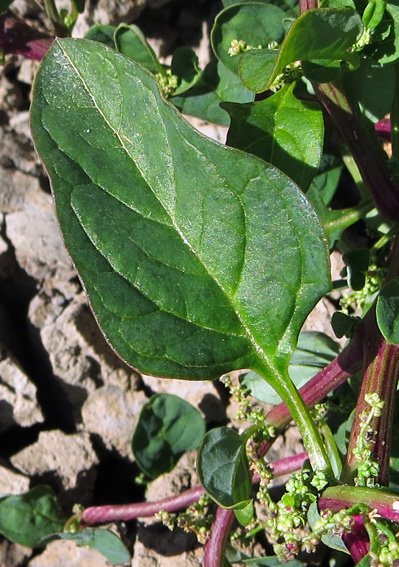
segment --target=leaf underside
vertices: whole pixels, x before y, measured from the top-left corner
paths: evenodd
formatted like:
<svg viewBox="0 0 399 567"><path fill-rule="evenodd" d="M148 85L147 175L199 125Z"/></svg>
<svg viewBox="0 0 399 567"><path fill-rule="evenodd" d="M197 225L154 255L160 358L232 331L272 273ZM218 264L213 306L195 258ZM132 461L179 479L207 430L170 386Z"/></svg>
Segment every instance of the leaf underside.
<svg viewBox="0 0 399 567"><path fill-rule="evenodd" d="M323 231L311 206L290 179L258 158L218 144L197 133L161 95L154 79L144 68L100 44L84 40L67 39L56 42L44 59L36 79L31 119L35 144L50 177L58 216L65 242L90 299L92 309L107 340L127 363L148 374L194 379L213 379L225 372L245 367L272 366L277 359L287 361L302 323L316 301L329 289L328 258Z"/></svg>

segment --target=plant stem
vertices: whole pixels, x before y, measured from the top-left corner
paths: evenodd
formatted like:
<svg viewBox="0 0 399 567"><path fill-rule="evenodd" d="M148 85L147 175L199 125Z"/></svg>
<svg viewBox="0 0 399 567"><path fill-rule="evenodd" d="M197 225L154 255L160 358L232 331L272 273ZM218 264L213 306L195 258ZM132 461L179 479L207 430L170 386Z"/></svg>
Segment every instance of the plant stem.
<svg viewBox="0 0 399 567"><path fill-rule="evenodd" d="M92 525L98 523L104 523L121 520L127 521L141 517L149 517L153 516L160 511L174 512L189 506L198 500L206 492L201 486L196 486L178 495L153 502L135 503L123 505L109 505L89 507L82 512L81 527Z"/></svg>
<svg viewBox="0 0 399 567"><path fill-rule="evenodd" d="M226 510L218 507L215 520L212 526L210 538L205 546L204 567L223 567L224 563L224 556L230 530L235 517L233 510Z"/></svg>
<svg viewBox="0 0 399 567"><path fill-rule="evenodd" d="M370 191L381 215L388 220L399 222L399 189L387 165L388 159L386 154L380 145L374 132L365 127L357 108L350 104L341 87L336 84L327 83L313 85L315 92L353 156L361 174L363 181Z"/></svg>
<svg viewBox="0 0 399 567"><path fill-rule="evenodd" d="M308 10L318 8L318 0L299 0L299 10L301 15Z"/></svg>
<svg viewBox="0 0 399 567"><path fill-rule="evenodd" d="M399 495L391 493L387 491L376 488L360 487L355 487L347 485L329 486L323 493L318 502L319 509L322 510L330 509L334 512L350 508L355 505L362 504L370 508L370 510L375 510L383 517L389 520L399 522Z"/></svg>
<svg viewBox="0 0 399 567"><path fill-rule="evenodd" d="M378 353L371 361L365 361L366 368L363 379L355 414L355 420L351 432L346 461L341 479L345 483L351 482L356 474L359 463L353 451L356 446L362 423L362 416L370 412L370 407L365 400L366 394L377 394L384 403L380 417L374 417L369 425L370 431L375 431L371 452L373 461L379 464L379 472L375 480L379 484L386 487L389 483L390 455L392 432L392 424L397 385L399 376L399 345L389 345L373 327L370 339L371 353L375 350L374 344L378 344Z"/></svg>
<svg viewBox="0 0 399 567"><path fill-rule="evenodd" d="M54 38L48 35L39 32L28 25L22 20L18 18L9 10L7 13L0 16L0 47L4 48L5 52L21 55L27 58L37 60L41 60L53 43Z"/></svg>
<svg viewBox="0 0 399 567"><path fill-rule="evenodd" d="M275 370L273 378L270 377L271 368L261 368L256 369L265 379L268 375L271 384L284 401L301 434L304 445L308 453L310 462L314 471L323 472L329 480L333 476L332 469L322 439L315 423L310 414L309 409L289 376Z"/></svg>
<svg viewBox="0 0 399 567"><path fill-rule="evenodd" d="M364 329L370 316L366 315L365 319L358 326L354 336L351 341L334 360L318 373L302 387L300 388L299 392L307 406L312 407L321 401L325 396L343 383L361 369L363 357ZM271 409L267 416L267 422L279 429L284 427L291 421L291 414L286 404L283 402Z"/></svg>

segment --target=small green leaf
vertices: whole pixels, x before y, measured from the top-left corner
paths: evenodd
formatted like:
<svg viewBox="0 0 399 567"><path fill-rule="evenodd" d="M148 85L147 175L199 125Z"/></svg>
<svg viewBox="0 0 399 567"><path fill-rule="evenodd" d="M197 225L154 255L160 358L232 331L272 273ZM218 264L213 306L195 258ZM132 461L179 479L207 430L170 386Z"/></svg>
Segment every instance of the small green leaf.
<svg viewBox="0 0 399 567"><path fill-rule="evenodd" d="M395 278L387 283L381 290L377 300L376 313L377 321L380 331L388 343L393 344L399 344L399 278Z"/></svg>
<svg viewBox="0 0 399 567"><path fill-rule="evenodd" d="M336 311L333 315L331 320L331 324L334 332L337 337L338 338L346 337L351 339L356 328L360 321L359 317L353 317L339 311Z"/></svg>
<svg viewBox="0 0 399 567"><path fill-rule="evenodd" d="M231 124L227 138L227 144L257 156L274 165L290 177L305 192L308 188L319 167L322 153L324 137L324 128L323 117L320 107L317 103L310 103L298 100L293 93L295 84L290 84L272 96L262 101L244 104L224 103L220 105L227 110L231 117Z"/></svg>
<svg viewBox="0 0 399 567"><path fill-rule="evenodd" d="M242 527L246 527L252 520L254 516L254 512L255 512L253 500L252 499L248 501L240 504L242 506L234 508L235 517Z"/></svg>
<svg viewBox="0 0 399 567"><path fill-rule="evenodd" d="M100 529L86 528L76 533L71 533L65 532L53 534L46 539L46 543L59 539L75 541L76 545L89 547L97 550L101 553L114 565L122 565L130 563L131 557L127 548L117 535L108 530Z"/></svg>
<svg viewBox="0 0 399 567"><path fill-rule="evenodd" d="M358 58L356 54L350 52L349 48L353 46L363 31L363 24L360 16L356 11L349 8L339 9L327 8L309 10L299 17L291 27L281 47L276 65L266 87L270 86L278 75L283 72L286 66L298 60L312 61L324 59L333 61L340 60L348 61L351 65L356 65Z"/></svg>
<svg viewBox="0 0 399 567"><path fill-rule="evenodd" d="M171 64L171 70L172 74L178 76L179 82L177 89L173 93L173 95L180 95L188 90L198 83L202 75L202 72L198 64L198 58L195 52L191 48L181 47L174 52Z"/></svg>
<svg viewBox="0 0 399 567"><path fill-rule="evenodd" d="M248 51L241 56L240 59L238 69L239 76L242 82L247 88L256 93L260 93L265 91L270 77L276 64L278 56L278 50L272 49L257 49Z"/></svg>
<svg viewBox="0 0 399 567"><path fill-rule="evenodd" d="M220 505L225 508L240 509L247 506L251 490L251 478L246 451L246 440L235 431L226 427L219 427L208 432L204 438L199 451L197 469L200 480L208 494Z"/></svg>
<svg viewBox="0 0 399 567"><path fill-rule="evenodd" d="M355 249L347 252L343 256L343 260L346 266L347 276L349 286L354 290L360 290L364 288L367 272L369 267L370 253L369 249L365 248Z"/></svg>
<svg viewBox="0 0 399 567"><path fill-rule="evenodd" d="M374 60L383 65L394 62L398 59L399 55L399 7L396 2L387 2L383 19L376 29L373 35L373 43L367 49L368 53Z"/></svg>
<svg viewBox="0 0 399 567"><path fill-rule="evenodd" d="M211 141L194 130L162 96L152 75L139 65L99 43L73 39L58 40L45 57L37 75L32 113L32 129L37 147L49 172L64 240L87 291L99 325L116 351L131 365L148 374L189 379L214 379L234 369L251 368L264 374L277 386L289 377L285 373L303 321L320 297L330 288L328 255L324 234L313 209L298 187L283 173L258 158Z"/></svg>
<svg viewBox="0 0 399 567"><path fill-rule="evenodd" d="M242 103L253 101L254 97L254 93L245 88L237 75L232 72L221 63L214 59L206 67L198 83L192 88L181 96L172 96L169 101L186 114L198 117L213 123L228 126L230 121L228 113L219 106L221 102L228 101Z"/></svg>
<svg viewBox="0 0 399 567"><path fill-rule="evenodd" d="M27 493L20 495L13 495L5 497L0 500L0 533L7 538L12 541L28 547L34 548L41 545L41 539L48 535L61 530L66 520L62 510L52 489L47 486L39 486L34 488Z"/></svg>
<svg viewBox="0 0 399 567"><path fill-rule="evenodd" d="M115 31L114 39L117 51L126 56L139 63L153 73L160 73L164 74L165 70L159 61L154 51L139 28L135 25L120 24Z"/></svg>
<svg viewBox="0 0 399 567"><path fill-rule="evenodd" d="M116 26L98 24L93 26L87 31L85 35L85 39L99 42L104 44L111 48L115 49L114 35L116 30Z"/></svg>
<svg viewBox="0 0 399 567"><path fill-rule="evenodd" d="M163 474L171 471L184 453L198 448L206 431L205 423L199 411L184 400L176 396L168 394L158 394L151 397L150 401L143 407L140 416L132 441L132 448L136 461L145 474L154 479Z"/></svg>
<svg viewBox="0 0 399 567"><path fill-rule="evenodd" d="M217 58L233 72L237 73L241 55L230 56L229 52L232 40L244 41L247 46L267 48L270 42L281 42L284 36L284 28L282 22L286 15L284 11L271 4L266 4L258 2L249 2L242 4L236 4L225 9L219 13L215 20L211 35L211 40L213 49Z"/></svg>

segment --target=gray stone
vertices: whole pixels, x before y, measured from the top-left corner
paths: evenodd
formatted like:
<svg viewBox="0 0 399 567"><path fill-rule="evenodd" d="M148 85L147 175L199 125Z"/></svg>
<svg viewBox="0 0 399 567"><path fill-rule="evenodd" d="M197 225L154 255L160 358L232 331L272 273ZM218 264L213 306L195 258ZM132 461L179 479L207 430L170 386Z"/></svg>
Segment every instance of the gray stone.
<svg viewBox="0 0 399 567"><path fill-rule="evenodd" d="M82 412L83 424L86 431L99 435L109 449L115 448L120 454L128 458L132 458L131 442L133 434L135 430L141 409L148 400L142 391L137 392L130 390L125 392L118 386L114 384L109 384L98 389L89 395L82 408Z"/></svg>
<svg viewBox="0 0 399 567"><path fill-rule="evenodd" d="M107 560L99 551L86 547L78 547L73 541L61 540L57 540L48 544L44 552L37 556L28 563L28 567L75 567L79 566L84 567L112 567L112 563Z"/></svg>
<svg viewBox="0 0 399 567"><path fill-rule="evenodd" d="M44 420L43 415L37 403L36 394L36 388L21 369L9 358L0 362L0 431L4 431L16 424L27 427Z"/></svg>
<svg viewBox="0 0 399 567"><path fill-rule="evenodd" d="M87 472L98 464L98 459L92 447L89 434L85 432L67 435L59 431L40 432L38 441L32 445L22 450L11 458L12 465L22 472L31 476L36 475L41 476L48 473L54 473L60 480L65 490L70 489L76 486L79 475L83 472ZM87 487L91 487L94 481L94 474L86 477Z"/></svg>
<svg viewBox="0 0 399 567"><path fill-rule="evenodd" d="M15 472L11 470L7 467L0 464L0 495L21 494L29 491L30 479L26 476ZM0 565L2 564L0 561Z"/></svg>

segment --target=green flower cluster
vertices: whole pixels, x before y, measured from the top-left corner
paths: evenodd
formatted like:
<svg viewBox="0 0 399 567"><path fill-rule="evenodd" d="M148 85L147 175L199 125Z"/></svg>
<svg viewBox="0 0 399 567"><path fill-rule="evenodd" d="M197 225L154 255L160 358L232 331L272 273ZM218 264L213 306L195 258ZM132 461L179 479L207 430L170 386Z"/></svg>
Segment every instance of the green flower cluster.
<svg viewBox="0 0 399 567"><path fill-rule="evenodd" d="M360 415L360 428L353 454L356 460L359 464L357 468L357 473L354 480L356 486L367 486L369 487L376 486L376 481L380 468L379 464L374 460L372 451L377 431L371 425L373 419L380 417L385 402L375 393L371 394L366 394L365 401L370 407L370 411L363 411Z"/></svg>

